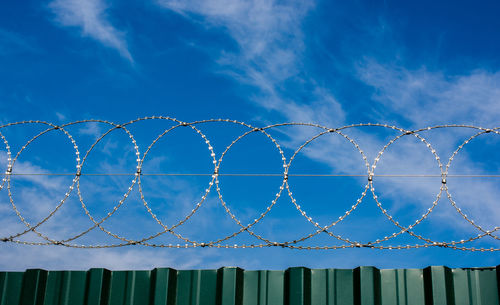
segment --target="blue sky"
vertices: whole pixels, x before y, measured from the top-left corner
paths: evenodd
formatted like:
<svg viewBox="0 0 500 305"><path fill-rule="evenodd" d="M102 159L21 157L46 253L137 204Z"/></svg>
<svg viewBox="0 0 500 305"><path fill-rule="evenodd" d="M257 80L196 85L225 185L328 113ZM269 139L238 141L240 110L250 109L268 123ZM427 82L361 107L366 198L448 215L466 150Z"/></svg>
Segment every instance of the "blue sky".
<svg viewBox="0 0 500 305"><path fill-rule="evenodd" d="M410 130L445 124L460 124L497 128L500 111L500 44L497 39L500 22L496 15L500 5L492 0L472 5L468 2L332 1L168 1L55 0L2 3L0 13L0 123L40 119L58 125L86 119L105 120L120 124L145 116L167 116L190 122L223 117L259 127L286 122L316 123L329 128L367 122L393 125ZM142 269L163 266L178 268L214 268L231 264L251 269L281 269L291 266L352 268L363 264L385 268L419 268L430 265L481 266L498 264L498 252L468 252L438 248L396 251L364 249L313 251L282 249L158 249L139 246L105 249L75 249L52 246L26 246L4 243L0 249L2 270L21 270L35 266L51 269L84 269L97 266L115 269ZM233 140L250 129L230 122L210 122L193 125L210 141L210 145L193 128L177 127L157 141L143 161L143 173L212 173L214 168L208 147L212 145L216 161ZM82 198L90 214L100 220L119 203L130 186L137 165L134 145L124 130L114 130L100 140L85 161L84 173L125 173L129 176L81 176L79 181ZM426 144L413 136L403 136L384 150L374 174L440 175L436 155L445 167L456 148L480 130L465 128L444 128L421 132ZM323 227L349 210L363 193L367 177L290 177L288 182L298 205ZM211 176L179 177L142 176L141 182L146 203L166 226L180 222L198 204L211 180ZM441 186L441 177L374 177L375 191L384 208L407 227L432 207ZM367 169L359 150L340 134L325 134L299 152L288 169L290 174L347 174L366 175ZM55 208L68 191L74 176L11 176L11 194L20 212L30 224L39 222ZM283 178L220 176L221 195L228 207L245 225L260 215L279 192ZM498 178L447 178L447 186L456 205L486 231L496 228L500 216ZM17 157L13 173L75 173L75 152L68 136L57 129L37 138ZM264 133L252 133L230 148L220 166L220 173L284 173L281 153ZM216 240L240 229L226 213L213 185L197 212L175 231L196 241ZM292 240L315 232L315 227L300 215L285 189L270 212L251 229L272 241ZM333 227L332 232L362 242L379 239L401 230L387 220L368 191L359 206L342 223ZM487 133L474 138L457 153L450 166L449 174L489 175L500 173L498 133ZM124 238L141 239L164 229L146 211L136 183L124 203L102 226ZM438 241L460 241L481 233L457 213L444 193L429 216L416 227L414 232ZM38 229L55 240L69 238L93 225L82 208L75 185L59 211ZM342 132L357 144L371 166L378 152L400 132L382 127L353 127ZM287 162L302 143L324 130L309 126L280 126L267 131L279 143ZM142 157L152 140L175 123L165 120L147 120L128 125ZM77 142L81 157L111 125L101 122L86 122L64 128ZM40 123L0 128L15 155L28 140L48 127ZM26 229L12 209L7 186L0 190L1 237ZM120 242L96 228L74 242L85 244L115 244ZM340 241L320 234L305 241L303 245L341 245ZM466 245L483 248L499 248L498 240L488 236ZM404 233L383 245L422 244L419 240ZM244 232L228 240L228 244L252 244L260 241ZM178 244L176 237L167 233L151 241ZM0 166L7 168L7 150L1 146ZM26 241L44 241L31 232L20 238Z"/></svg>

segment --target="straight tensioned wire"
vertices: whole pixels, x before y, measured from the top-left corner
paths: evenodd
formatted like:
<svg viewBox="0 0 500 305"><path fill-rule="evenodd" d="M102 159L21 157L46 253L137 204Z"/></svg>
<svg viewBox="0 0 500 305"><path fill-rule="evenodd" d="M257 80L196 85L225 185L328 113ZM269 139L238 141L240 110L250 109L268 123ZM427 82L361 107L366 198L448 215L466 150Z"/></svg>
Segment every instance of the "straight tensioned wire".
<svg viewBox="0 0 500 305"><path fill-rule="evenodd" d="M279 247L303 250L362 248L385 249L389 250L440 247L466 251L499 251L498 247L482 248L462 245L488 236L500 240L494 233L500 229L496 227L490 230L485 230L461 210L451 195L446 183L448 178L500 178L500 174L449 174L448 171L453 160L462 148L472 140L483 134L500 134L497 127L492 129L466 125L442 125L413 130L408 130L384 124L356 124L335 128L331 128L311 123L284 123L258 127L239 121L227 119L214 119L191 122L184 122L170 117L155 116L141 118L122 124L118 124L103 120L84 120L58 125L42 121L25 121L1 125L0 130L13 126L32 124L42 124L48 128L33 137L12 157L9 143L4 134L0 133L7 152L7 169L0 185L0 192L6 186L13 210L28 229L0 239L0 241L31 245L58 245L80 248L108 248L135 245L168 248L189 248L200 247L223 248L250 248ZM327 225L321 225L308 215L293 196L288 181L289 177L343 177L366 178L367 183L361 195L351 208L336 220ZM187 127L199 135L207 145L214 167L214 173L147 173L142 171L143 164L151 148L166 134L182 127ZM170 176L174 177L205 176L212 178L207 189L192 211L176 224L168 226L161 221L150 207L142 191L142 176ZM440 178L440 190L430 208L410 226L402 226L382 205L375 192L374 178ZM367 174L340 174L288 173L296 155L311 142L328 134L342 137L353 145L360 153L367 169ZM11 180L12 176L75 176L64 197L48 215L36 224L30 224L17 208L11 189ZM275 197L258 217L246 225L239 220L223 198L219 177L283 177L282 183ZM71 141L76 155L76 173L47 173L14 172L14 165L21 154L34 141L53 130L60 131ZM236 143L247 136L255 133L261 134L274 144L283 162L283 173L220 173L219 169L224 157ZM437 161L441 174L375 174L376 165L387 148L405 136L414 136L427 147ZM370 242L362 243L331 232L332 228L349 216L363 201L367 191L371 191L373 198L384 216L399 229L392 234ZM135 173L114 172L96 173L87 173L83 171L86 159L100 141L114 130L124 131L129 137L135 150L137 164ZM200 208L211 190L213 185L216 189L220 202L231 219L239 225L240 229L228 235L204 242L192 240L175 231L187 222ZM253 226L263 220L275 205L285 189L299 213L317 229L311 233L288 241L273 241L252 231ZM457 212L480 233L459 241L435 241L416 233L412 230L429 216L440 200L443 192ZM141 199L149 214L163 228L156 233L136 240L120 236L103 227L104 222L115 214L129 196L135 184L138 186ZM80 176L133 176L134 178L123 196L109 213L98 221L91 214L87 207L80 189ZM72 237L61 240L55 240L39 232L38 228L60 210L75 187L83 209L92 222L92 226ZM436 151L426 139L421 136L423 132L446 128L465 128L478 131L457 148L444 167ZM380 150L373 163L369 164L365 154L355 140L344 134L344 130L363 127L378 128L387 128L400 133ZM273 128L285 126L302 126L318 128L320 132L302 144L287 162L280 144L267 132ZM215 158L214 148L199 126L212 123L229 124L246 127L247 131L233 140L222 153L219 159ZM137 143L133 135L127 128L135 123L149 120L159 120L168 121L174 125L166 129L154 140L141 157ZM82 159L76 141L66 128L70 126L94 122L106 124L111 127L95 141ZM77 244L73 242L96 228L117 240L119 244ZM345 244L339 245L329 245L303 246L302 242L320 233L325 233ZM423 242L418 244L398 245L382 245L381 243L390 240L403 233L407 233ZM247 233L263 243L237 244L226 244L229 240L243 232ZM183 242L176 244L159 244L151 241L157 237L168 232ZM34 242L17 239L29 232L34 232L46 242Z"/></svg>
<svg viewBox="0 0 500 305"><path fill-rule="evenodd" d="M288 174L288 177L367 177L371 175L363 174ZM431 174L375 174L370 177L390 177L413 178L439 178L443 175ZM218 176L245 177L283 177L283 174L267 173L219 173ZM140 176L212 176L214 173L141 173ZM500 178L500 174L489 175L485 174L448 174L447 177L462 178ZM9 173L9 175L16 176L75 176L75 173ZM135 176L136 173L81 173L80 176Z"/></svg>

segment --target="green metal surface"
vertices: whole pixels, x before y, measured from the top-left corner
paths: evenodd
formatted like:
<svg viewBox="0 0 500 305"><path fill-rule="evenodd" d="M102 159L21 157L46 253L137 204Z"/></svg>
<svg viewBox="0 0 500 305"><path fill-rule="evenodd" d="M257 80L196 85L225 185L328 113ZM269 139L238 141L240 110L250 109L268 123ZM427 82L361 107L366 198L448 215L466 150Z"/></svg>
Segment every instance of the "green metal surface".
<svg viewBox="0 0 500 305"><path fill-rule="evenodd" d="M53 304L90 305L150 305L289 305L395 305L399 304L412 305L426 304L439 305L499 305L500 275L500 266L488 268L464 268L430 267L423 269L390 269L382 270L372 267L361 267L353 269L311 269L299 267L290 268L284 271L272 271L264 270L254 271L231 267L214 270L176 270L168 268L158 268L151 271L111 271L104 269L92 269L88 271L47 271L39 269L31 269L24 272L0 272L0 305L49 305Z"/></svg>

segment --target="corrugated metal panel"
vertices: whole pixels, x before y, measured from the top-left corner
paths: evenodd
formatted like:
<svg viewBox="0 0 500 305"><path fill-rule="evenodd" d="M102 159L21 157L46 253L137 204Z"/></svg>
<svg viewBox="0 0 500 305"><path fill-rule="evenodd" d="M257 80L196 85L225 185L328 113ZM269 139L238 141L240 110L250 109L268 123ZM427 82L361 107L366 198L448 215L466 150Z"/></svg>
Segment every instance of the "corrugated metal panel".
<svg viewBox="0 0 500 305"><path fill-rule="evenodd" d="M243 305L359 305L400 304L411 305L427 304L439 305L499 305L500 275L500 265L495 268L475 268L453 269L445 267L430 267L423 269L390 269L382 270L372 267L361 267L354 269L311 269L299 267L290 268L284 271L246 271L239 268L223 268L216 270L176 270L168 268L160 268L149 271L111 271L104 269L92 269L88 271L47 271L39 269L31 269L24 272L0 272L0 305L20 304L25 305L58 305L62 304L81 305L91 304L102 305L136 305L140 304L169 305Z"/></svg>

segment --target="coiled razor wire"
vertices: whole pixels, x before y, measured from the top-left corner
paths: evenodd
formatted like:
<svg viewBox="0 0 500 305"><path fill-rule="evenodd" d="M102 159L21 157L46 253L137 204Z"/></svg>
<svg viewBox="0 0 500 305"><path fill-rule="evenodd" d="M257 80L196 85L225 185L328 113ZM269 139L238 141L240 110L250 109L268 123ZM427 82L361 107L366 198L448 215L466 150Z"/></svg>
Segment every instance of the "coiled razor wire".
<svg viewBox="0 0 500 305"><path fill-rule="evenodd" d="M137 119L121 124L103 120L82 120L59 125L37 120L24 121L0 125L0 137L4 144L7 155L7 167L0 186L0 191L6 188L12 209L27 229L5 237L0 237L0 241L30 245L57 245L78 248L108 248L132 245L167 248L192 248L199 247L222 248L252 248L279 247L295 249L320 250L354 248L393 249L408 249L434 247L440 247L468 251L499 251L499 248L484 248L467 246L470 242L487 237L500 240L495 234L500 228L497 226L490 230L486 230L465 214L452 197L446 183L450 166L457 154L471 141L481 135L489 133L500 134L500 127L492 129L468 125L441 125L413 130L409 130L385 124L354 124L337 128L333 128L311 123L282 123L258 127L239 121L227 119L213 119L190 122L184 122L170 117L152 116ZM289 171L296 156L311 143L326 134L337 134L353 145L360 154L366 169L366 175L338 175L366 177L367 182L361 194L354 204L336 220L323 226L314 220L298 203L294 197L288 181L289 176L333 176L331 175L290 175ZM143 193L143 187L141 179L143 163L154 145L165 135L183 127L189 128L203 140L207 146L213 165L213 173L200 175L212 176L209 184L201 198L190 212L175 224L169 226L163 223L150 207ZM426 146L434 157L441 172L441 186L435 199L425 213L408 226L404 226L384 208L376 193L373 180L376 166L389 146L406 136L415 137ZM12 175L37 175L32 173L13 173L16 161L32 142L52 131L59 131L70 141L74 149L76 165L73 180L64 196L50 213L36 224L29 223L17 207L12 192L11 179ZM282 182L273 200L259 216L247 224L243 223L229 207L223 198L219 178L219 170L224 158L236 143L253 133L261 133L274 145L281 157L283 170L282 174L266 174L270 176L282 176ZM135 153L137 165L133 180L123 196L108 214L98 221L89 211L80 188L80 179L86 160L96 145L114 130L121 130L129 137ZM175 230L187 222L200 208L214 187L220 202L227 214L241 228L227 236L211 241L201 242L185 237ZM252 228L269 213L285 190L297 211L316 228L313 232L296 239L284 242L276 242L254 232ZM349 216L362 202L369 192L381 212L397 229L393 234L365 243L357 242L332 232L333 228ZM459 241L436 241L416 233L413 229L427 218L436 207L444 193L454 209L472 226L480 232L476 235ZM124 203L136 185L142 202L147 211L161 228L157 233L137 240L126 238L108 230L103 225ZM38 228L52 217L59 211L75 188L83 210L94 225L71 237L60 240L53 239L41 233ZM419 132L444 128L466 128L478 131L462 143L452 154L444 166L436 151ZM382 127L398 132L397 136L392 139L380 150L371 164L363 151L355 140L345 134L344 129L367 127ZM297 148L288 161L278 141L269 134L268 130L282 126L306 126L320 128L320 132L310 138ZM225 149L217 160L212 144L198 126L210 123L230 123L247 129L244 133L235 138ZM128 128L135 123L148 120L167 120L175 125L160 133L141 155L137 142ZM65 128L84 123L100 123L108 125L109 129L96 139L82 158L74 137ZM28 140L13 157L7 138L1 131L11 126L37 124L47 128ZM73 242L97 228L117 240L116 244L85 245ZM323 246L303 246L301 243L321 233L325 233L344 244ZM406 233L421 241L417 244L388 246L380 244L398 236ZM228 240L244 232L257 239L255 244L228 244ZM152 240L166 233L172 234L184 244L156 244ZM45 242L24 241L19 238L32 231ZM385 175L395 177L404 175ZM499 175L480 175L494 177ZM229 176L238 174L224 174Z"/></svg>

